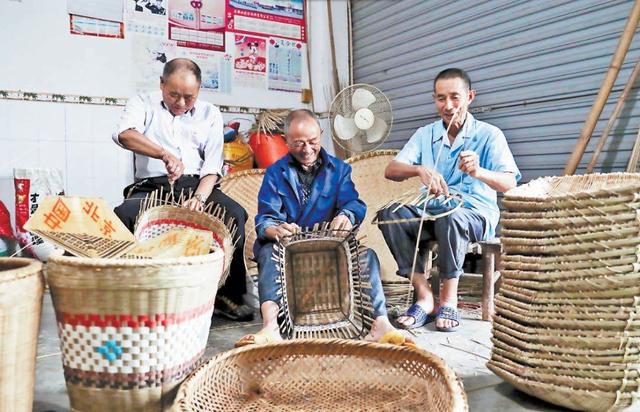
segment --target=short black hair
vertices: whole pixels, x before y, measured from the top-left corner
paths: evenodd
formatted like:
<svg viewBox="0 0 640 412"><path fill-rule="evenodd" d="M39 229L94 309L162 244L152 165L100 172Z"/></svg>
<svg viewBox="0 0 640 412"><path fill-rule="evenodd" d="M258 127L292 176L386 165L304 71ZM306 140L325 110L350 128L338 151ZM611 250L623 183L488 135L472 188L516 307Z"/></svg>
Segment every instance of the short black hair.
<svg viewBox="0 0 640 412"><path fill-rule="evenodd" d="M441 79L459 78L463 80L469 90L471 90L471 80L467 72L461 69L457 68L448 68L443 70L438 74L434 80L433 85L435 91L435 86L437 81Z"/></svg>
<svg viewBox="0 0 640 412"><path fill-rule="evenodd" d="M290 111L285 120L284 125L284 132L287 136L289 131L290 126L293 121L298 119L305 118L313 119L317 124L319 129L322 130L319 120L316 114L310 110L302 108L303 109L297 109Z"/></svg>
<svg viewBox="0 0 640 412"><path fill-rule="evenodd" d="M162 78L163 80L167 78L174 73L178 71L185 70L190 71L196 78L199 84L201 81L201 70L197 64L193 61L189 59L183 58L175 58L166 63L163 70Z"/></svg>

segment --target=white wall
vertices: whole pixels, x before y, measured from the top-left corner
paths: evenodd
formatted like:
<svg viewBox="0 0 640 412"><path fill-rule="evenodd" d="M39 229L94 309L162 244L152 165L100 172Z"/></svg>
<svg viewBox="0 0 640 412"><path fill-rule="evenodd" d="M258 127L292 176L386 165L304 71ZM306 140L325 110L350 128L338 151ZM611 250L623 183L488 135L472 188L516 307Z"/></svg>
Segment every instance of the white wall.
<svg viewBox="0 0 640 412"><path fill-rule="evenodd" d="M58 168L63 171L67 194L104 197L111 205L118 205L122 198L122 189L133 180L131 154L111 142L111 135L123 107L97 105L6 100L0 98L0 199L14 216L13 167ZM109 39L69 34L69 20L66 10L66 1L17 0L0 0L0 49L2 56L0 67L0 90L13 90L94 96L127 97L134 93L131 36L121 39ZM322 0L307 1L310 19L308 23L312 50L311 61L315 108L316 112L327 112L332 95L324 91L330 89L332 81L326 2ZM269 108L302 107L299 94L234 88L230 95L202 91L201 98L220 105ZM334 1L332 5L339 67L344 82L348 77L346 0ZM325 121L323 144L332 153L330 129ZM252 117L233 113L224 113L225 120ZM251 121L243 120L242 129L249 128ZM303 78L303 87L308 87L308 79Z"/></svg>

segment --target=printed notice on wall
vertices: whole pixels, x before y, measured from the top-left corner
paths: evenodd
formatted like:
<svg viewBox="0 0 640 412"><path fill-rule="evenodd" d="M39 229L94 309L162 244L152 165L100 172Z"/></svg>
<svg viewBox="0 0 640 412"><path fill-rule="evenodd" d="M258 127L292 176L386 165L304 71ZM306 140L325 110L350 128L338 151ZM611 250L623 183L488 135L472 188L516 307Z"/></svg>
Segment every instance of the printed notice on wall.
<svg viewBox="0 0 640 412"><path fill-rule="evenodd" d="M133 33L142 34L167 38L167 4L168 0L127 0L125 9L126 27L127 33Z"/></svg>
<svg viewBox="0 0 640 412"><path fill-rule="evenodd" d="M101 37L116 38L124 38L124 27L123 23L115 21L110 21L93 18L74 15L70 15L70 33L74 34Z"/></svg>
<svg viewBox="0 0 640 412"><path fill-rule="evenodd" d="M306 42L304 0L227 0L226 17L227 30L237 32L267 36L276 36Z"/></svg>
<svg viewBox="0 0 640 412"><path fill-rule="evenodd" d="M219 51L224 51L224 17L225 5L223 0L169 0L169 39L177 41L178 46Z"/></svg>
<svg viewBox="0 0 640 412"><path fill-rule="evenodd" d="M271 38L269 39L268 56L268 81L270 90L276 90L292 92L300 92L302 88L302 61L303 43L287 39Z"/></svg>
<svg viewBox="0 0 640 412"><path fill-rule="evenodd" d="M123 0L67 0L67 10L68 14L92 18L117 22L123 22Z"/></svg>

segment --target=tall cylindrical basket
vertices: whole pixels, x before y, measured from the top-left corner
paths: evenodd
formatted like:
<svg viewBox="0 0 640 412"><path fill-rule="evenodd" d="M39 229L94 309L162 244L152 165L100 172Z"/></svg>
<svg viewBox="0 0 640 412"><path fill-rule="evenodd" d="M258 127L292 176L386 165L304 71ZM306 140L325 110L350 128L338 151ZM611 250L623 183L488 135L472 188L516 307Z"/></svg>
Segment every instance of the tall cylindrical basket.
<svg viewBox="0 0 640 412"><path fill-rule="evenodd" d="M19 258L0 258L0 411L31 411L33 402L35 366L37 343L44 287L44 280L42 274L42 263L35 260Z"/></svg>
<svg viewBox="0 0 640 412"><path fill-rule="evenodd" d="M82 411L161 411L172 404L177 386L197 365L205 350L218 282L224 270L224 252L220 250L207 255L167 259L96 259L61 257L49 260L48 278L56 314L65 377L72 410Z"/></svg>

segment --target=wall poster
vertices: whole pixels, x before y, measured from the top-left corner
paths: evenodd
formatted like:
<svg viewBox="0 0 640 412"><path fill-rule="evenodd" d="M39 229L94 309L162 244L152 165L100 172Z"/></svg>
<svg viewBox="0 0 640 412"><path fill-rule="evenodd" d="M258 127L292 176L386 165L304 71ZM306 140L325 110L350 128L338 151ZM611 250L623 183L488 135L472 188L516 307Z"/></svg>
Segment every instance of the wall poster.
<svg viewBox="0 0 640 412"><path fill-rule="evenodd" d="M306 42L304 0L227 0L226 21L227 30L236 32L266 36L276 36Z"/></svg>
<svg viewBox="0 0 640 412"><path fill-rule="evenodd" d="M178 46L219 51L225 51L224 40L224 32L225 26L224 22L225 10L225 5L223 0L169 0L169 20L168 24L169 32L169 39L177 41Z"/></svg>
<svg viewBox="0 0 640 412"><path fill-rule="evenodd" d="M271 37L269 41L268 57L269 61L268 68L268 76L269 90L276 90L292 92L301 92L302 86L302 53L303 43L287 39L282 39Z"/></svg>

